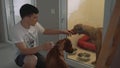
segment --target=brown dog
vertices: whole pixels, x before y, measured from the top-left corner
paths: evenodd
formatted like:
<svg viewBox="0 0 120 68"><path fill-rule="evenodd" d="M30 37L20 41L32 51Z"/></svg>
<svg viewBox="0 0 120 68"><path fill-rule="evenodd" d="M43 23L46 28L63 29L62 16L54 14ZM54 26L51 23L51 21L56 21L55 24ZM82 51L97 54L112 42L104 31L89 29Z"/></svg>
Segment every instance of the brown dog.
<svg viewBox="0 0 120 68"><path fill-rule="evenodd" d="M47 55L46 62L46 68L68 68L68 66L64 60L64 51L63 53L64 50L69 53L72 53L73 51L72 45L70 40L66 38L65 39L59 40L55 45L49 52Z"/></svg>
<svg viewBox="0 0 120 68"><path fill-rule="evenodd" d="M92 41L96 46L97 50L96 55L97 53L97 58L98 56L101 48L102 42L102 28L100 27L96 28L88 25L78 24L77 25L76 24L72 30L76 35L76 33L81 34L85 34L89 36Z"/></svg>

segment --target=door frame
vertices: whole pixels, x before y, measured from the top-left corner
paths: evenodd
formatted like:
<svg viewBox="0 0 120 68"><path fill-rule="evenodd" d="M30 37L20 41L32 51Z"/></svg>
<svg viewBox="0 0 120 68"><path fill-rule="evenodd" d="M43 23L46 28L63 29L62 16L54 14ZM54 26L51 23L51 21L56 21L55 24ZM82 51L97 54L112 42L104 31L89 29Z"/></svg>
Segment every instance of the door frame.
<svg viewBox="0 0 120 68"><path fill-rule="evenodd" d="M4 28L5 36L5 40L4 41L8 43L13 43L11 38L11 34L8 34L11 32L9 32L11 29L11 27L12 26L16 23L15 22L14 18L15 20L14 16L14 12L13 8L14 10L13 4L13 0L1 0L2 8L3 9L2 12L3 19L4 25L3 24ZM36 0L33 1L33 0L30 1L34 3L31 5L35 5L36 7ZM11 22L11 23L8 23L8 21ZM12 25L10 26L8 24ZM7 10L6 8L7 6ZM8 9L8 7L9 7L9 8Z"/></svg>

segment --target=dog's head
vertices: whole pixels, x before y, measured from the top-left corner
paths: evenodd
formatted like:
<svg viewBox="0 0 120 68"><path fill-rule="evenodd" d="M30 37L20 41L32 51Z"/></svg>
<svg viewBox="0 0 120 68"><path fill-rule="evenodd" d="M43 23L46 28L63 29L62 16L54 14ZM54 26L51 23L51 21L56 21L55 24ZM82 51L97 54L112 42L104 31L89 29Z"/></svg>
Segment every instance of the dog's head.
<svg viewBox="0 0 120 68"><path fill-rule="evenodd" d="M60 40L55 44L58 44L59 48L60 49L64 50L69 53L72 53L74 51L72 45L71 41L67 38Z"/></svg>
<svg viewBox="0 0 120 68"><path fill-rule="evenodd" d="M83 33L83 31L82 24L78 24L74 26L72 30L73 32L77 34L78 33L79 34Z"/></svg>
<svg viewBox="0 0 120 68"><path fill-rule="evenodd" d="M84 29L84 25L82 24L77 24L73 27L72 32L75 34L84 34L89 35L89 33Z"/></svg>

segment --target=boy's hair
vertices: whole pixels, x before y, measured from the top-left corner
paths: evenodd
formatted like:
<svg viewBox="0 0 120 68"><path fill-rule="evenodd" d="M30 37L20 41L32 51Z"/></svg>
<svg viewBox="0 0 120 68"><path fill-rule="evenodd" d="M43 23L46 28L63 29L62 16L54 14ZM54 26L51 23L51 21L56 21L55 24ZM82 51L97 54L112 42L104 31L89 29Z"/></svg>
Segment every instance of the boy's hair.
<svg viewBox="0 0 120 68"><path fill-rule="evenodd" d="M34 14L38 14L39 12L39 11L35 6L28 4L24 4L20 9L20 15L22 19L26 16L28 16Z"/></svg>

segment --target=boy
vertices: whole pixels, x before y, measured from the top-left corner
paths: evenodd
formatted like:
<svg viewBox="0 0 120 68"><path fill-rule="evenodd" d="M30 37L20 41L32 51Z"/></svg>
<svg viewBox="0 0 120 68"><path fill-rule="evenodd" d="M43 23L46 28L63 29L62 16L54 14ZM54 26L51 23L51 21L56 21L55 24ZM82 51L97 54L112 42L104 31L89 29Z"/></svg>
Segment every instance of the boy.
<svg viewBox="0 0 120 68"><path fill-rule="evenodd" d="M22 18L20 22L16 24L15 25L13 28L13 41L15 44L18 50L17 55L15 61L18 66L25 68L45 68L45 59L41 54L37 53L42 50L48 50L52 48L52 44L49 42L47 42L41 45L37 45L36 47L36 41L38 32L40 32L44 34L64 34L69 35L72 33L69 31L63 30L59 30L47 29L43 28L37 21L38 21L38 14L39 12L37 8L29 4L24 4L20 9L20 14L21 18Z"/></svg>

